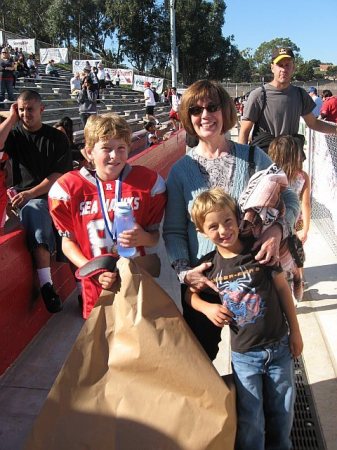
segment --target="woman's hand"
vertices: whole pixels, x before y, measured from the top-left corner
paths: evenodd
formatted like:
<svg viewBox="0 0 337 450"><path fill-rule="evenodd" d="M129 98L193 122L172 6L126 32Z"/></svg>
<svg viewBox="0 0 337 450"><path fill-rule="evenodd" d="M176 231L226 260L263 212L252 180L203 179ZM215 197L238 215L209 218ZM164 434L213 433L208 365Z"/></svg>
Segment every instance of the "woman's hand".
<svg viewBox="0 0 337 450"><path fill-rule="evenodd" d="M187 271L184 281L190 288L191 292L199 292L204 289L208 286L216 292L218 292L218 287L206 277L203 272L210 268L213 264L211 262L207 262L199 265L194 268Z"/></svg>
<svg viewBox="0 0 337 450"><path fill-rule="evenodd" d="M304 244L306 242L307 238L307 234L304 230L303 228L302 230L300 230L296 233L299 239L301 240L302 244Z"/></svg>
<svg viewBox="0 0 337 450"><path fill-rule="evenodd" d="M261 246L259 251L254 258L262 264L273 265L279 262L279 251L282 234L280 225L274 224L267 229L255 243L253 247L253 250Z"/></svg>
<svg viewBox="0 0 337 450"><path fill-rule="evenodd" d="M97 279L102 288L106 290L109 290L115 282L117 278L118 274L117 272L107 272L100 273Z"/></svg>

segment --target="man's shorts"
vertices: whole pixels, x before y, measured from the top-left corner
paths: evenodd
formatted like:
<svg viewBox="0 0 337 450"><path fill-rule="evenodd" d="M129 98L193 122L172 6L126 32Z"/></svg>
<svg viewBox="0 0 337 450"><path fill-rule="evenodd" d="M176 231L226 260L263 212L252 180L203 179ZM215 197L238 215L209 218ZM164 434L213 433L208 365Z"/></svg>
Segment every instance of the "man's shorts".
<svg viewBox="0 0 337 450"><path fill-rule="evenodd" d="M153 115L154 113L154 106L146 106L146 109L145 110L147 115Z"/></svg>
<svg viewBox="0 0 337 450"><path fill-rule="evenodd" d="M174 109L171 109L169 114L169 118L172 119L179 121L180 121L179 117L178 112L173 110Z"/></svg>
<svg viewBox="0 0 337 450"><path fill-rule="evenodd" d="M39 245L43 244L48 249L50 253L53 253L55 249L55 238L53 225L48 206L48 201L44 199L30 199L22 208L20 212L20 219L26 232L27 244L30 251L34 250Z"/></svg>

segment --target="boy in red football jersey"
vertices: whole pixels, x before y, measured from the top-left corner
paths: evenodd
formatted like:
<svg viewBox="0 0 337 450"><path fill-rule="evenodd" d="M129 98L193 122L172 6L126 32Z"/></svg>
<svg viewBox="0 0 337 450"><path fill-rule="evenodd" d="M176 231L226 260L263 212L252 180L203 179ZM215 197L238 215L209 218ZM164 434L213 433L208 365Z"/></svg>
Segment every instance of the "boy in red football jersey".
<svg viewBox="0 0 337 450"><path fill-rule="evenodd" d="M62 237L62 251L75 266L81 267L94 257L115 251L114 206L117 201L125 201L131 204L136 221L134 229L122 233L119 237L119 242L126 247L137 247L137 255L145 255L145 247L152 247L157 244L159 237L159 227L163 214L166 201L165 182L156 172L141 166L130 166L127 162L131 141L131 129L125 120L116 114L108 114L100 116L90 116L84 130L85 138L85 148L88 161L92 163L94 170L92 171L84 167L79 171L72 171L59 178L49 191L50 211L55 225ZM88 317L99 296L102 289L110 289L116 280L116 273L107 271L98 276L97 281L90 278L82 280L83 286L83 318Z"/></svg>

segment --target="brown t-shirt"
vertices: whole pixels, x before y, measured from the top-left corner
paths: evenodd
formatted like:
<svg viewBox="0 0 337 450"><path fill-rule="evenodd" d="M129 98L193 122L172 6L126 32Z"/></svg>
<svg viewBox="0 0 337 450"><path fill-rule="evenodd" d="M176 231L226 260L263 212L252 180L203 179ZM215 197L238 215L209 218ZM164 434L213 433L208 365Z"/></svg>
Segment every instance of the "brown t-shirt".
<svg viewBox="0 0 337 450"><path fill-rule="evenodd" d="M208 290L201 294L202 298L214 302L221 302L234 314L237 327L237 333L231 329L231 345L233 351L243 353L256 347L270 344L279 340L287 333L287 326L285 318L281 309L281 305L272 278L272 271L282 272L282 268L278 266L267 266L259 264L255 259L251 251L251 246L247 245L245 249L241 254L229 259L225 259L216 251L209 254L202 261L212 261L213 265L207 273L207 277L213 281L221 292L215 301L214 291ZM212 301L209 296L214 297Z"/></svg>

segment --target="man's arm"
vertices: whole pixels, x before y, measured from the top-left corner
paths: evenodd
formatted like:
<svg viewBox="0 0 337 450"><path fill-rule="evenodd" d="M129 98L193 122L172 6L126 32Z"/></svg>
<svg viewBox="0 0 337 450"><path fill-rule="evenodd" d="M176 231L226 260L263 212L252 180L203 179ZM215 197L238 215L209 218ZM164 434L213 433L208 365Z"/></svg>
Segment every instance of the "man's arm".
<svg viewBox="0 0 337 450"><path fill-rule="evenodd" d="M53 173L44 179L39 184L32 188L24 191L19 192L16 196L13 197L12 202L13 207L21 207L25 204L30 200L41 196L48 193L51 187L58 178L64 174L60 173Z"/></svg>
<svg viewBox="0 0 337 450"><path fill-rule="evenodd" d="M18 113L17 110L17 103L13 103L11 106L9 116L10 117L6 118L4 122L0 124L0 149L1 151L4 147L9 134L13 127L19 119Z"/></svg>
<svg viewBox="0 0 337 450"><path fill-rule="evenodd" d="M254 122L247 120L242 120L239 134L238 141L241 144L247 144L248 142L250 133L254 125Z"/></svg>
<svg viewBox="0 0 337 450"><path fill-rule="evenodd" d="M318 119L311 113L308 114L304 116L303 117L303 118L307 126L313 130L327 134L337 134L337 125L328 123L322 120Z"/></svg>

